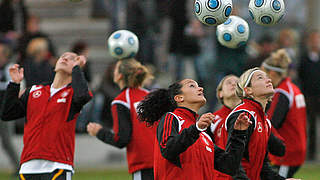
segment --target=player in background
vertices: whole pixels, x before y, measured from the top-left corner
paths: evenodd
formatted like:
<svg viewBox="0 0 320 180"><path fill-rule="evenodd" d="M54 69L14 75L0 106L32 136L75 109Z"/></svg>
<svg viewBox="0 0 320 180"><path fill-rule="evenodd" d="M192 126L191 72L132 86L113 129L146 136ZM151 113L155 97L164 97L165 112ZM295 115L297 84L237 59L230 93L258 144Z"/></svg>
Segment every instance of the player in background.
<svg viewBox="0 0 320 180"><path fill-rule="evenodd" d="M227 75L220 81L217 87L216 92L216 96L218 100L222 105L220 109L213 113L215 116L214 122L212 123L210 127L213 134L214 143L219 147L223 149L225 149L225 148L227 141L228 136L227 131L222 130L224 126L225 120L229 114L232 110L234 108L239 104L241 103L241 101L236 95L235 91L237 82L240 81L238 77L234 75ZM216 171L215 179L218 180L232 180L232 177L226 174Z"/></svg>
<svg viewBox="0 0 320 180"><path fill-rule="evenodd" d="M152 77L147 68L134 59L127 59L119 60L116 65L114 71L114 82L118 85L122 92L112 101L112 108L111 106L113 125L113 129L101 126L100 124L91 122L87 126L87 131L91 136L95 136L100 140L115 147L122 148L126 147L127 153L127 159L129 171L132 174L133 180L153 180L153 150L155 133L155 129L151 127L147 127L144 123L139 122L137 118L136 108L140 101L148 94L147 90L142 88L143 84L148 78Z"/></svg>
<svg viewBox="0 0 320 180"><path fill-rule="evenodd" d="M14 169L13 176L17 176L19 171L19 166L20 168L19 162L18 153L13 143L13 138L14 122L10 123L2 121L0 117L0 131L1 147L4 151L6 156L7 156L9 161ZM3 98L5 94L6 90L7 87L11 79L10 80L9 68L14 64L10 61L11 59L11 52L12 50L7 43L0 38L0 115L2 111L2 103L4 102Z"/></svg>
<svg viewBox="0 0 320 180"><path fill-rule="evenodd" d="M58 60L55 67L56 74L52 83L35 85L27 89L19 95L20 88L20 84L23 79L23 69L17 64L12 65L9 70L12 81L8 85L4 99L3 113L1 119L7 121L16 119L26 116L25 120L23 141L24 145L21 157L20 180L47 179L54 179L65 180L70 179L73 171L74 150L75 142L75 130L76 120L81 109L91 98L86 81L83 74L79 68L87 63L85 58L74 53L66 52Z"/></svg>
<svg viewBox="0 0 320 180"><path fill-rule="evenodd" d="M280 49L271 54L261 65L261 69L265 71L272 81L272 83L275 88L275 94L269 109L268 114L272 124L277 130L280 135L284 138L286 146L285 156L281 157L270 155L270 159L272 164L276 165L279 170L279 174L284 177L292 177L298 170L305 161L306 151L306 107L304 97L299 88L294 84L288 76L288 70L291 60L285 49Z"/></svg>
<svg viewBox="0 0 320 180"><path fill-rule="evenodd" d="M285 178L272 171L268 163L267 152L269 137L271 133L271 122L267 118L265 111L266 106L273 96L274 90L270 79L263 71L258 68L252 68L242 74L238 83L237 82L236 94L242 101L242 103L233 109L226 119L224 130L227 130L229 136L233 133L234 129L233 126L239 116L244 113L249 117L252 122L248 129L248 138L246 142L246 149L243 156L241 165L242 167L240 171L232 178L237 179L245 179L258 180L262 179L267 180L281 180ZM226 146L229 147L229 141Z"/></svg>
<svg viewBox="0 0 320 180"><path fill-rule="evenodd" d="M215 144L221 148L225 149L226 144L227 140L227 132L221 130L223 129L225 120L229 114L232 110L234 108L239 104L241 103L241 99L237 97L235 92L236 88L236 84L238 83L239 79L237 76L233 75L226 75L220 82L217 87L216 91L216 95L218 100L222 105L220 109L213 113L215 115L215 119L213 124L211 126L211 130L213 133ZM226 135L222 135L222 132L226 133L224 134Z"/></svg>
<svg viewBox="0 0 320 180"><path fill-rule="evenodd" d="M247 129L251 122L249 121L247 117L243 114L238 118L234 126L234 130L230 140L230 145L225 152L220 147L215 146L211 138L206 132L207 129L210 133L210 125L214 119L213 113L207 113L200 116L197 113L201 107L205 105L206 99L203 92L203 88L198 86L197 82L191 79L184 79L173 84L167 89L159 89L152 92L144 99L138 107L138 111L139 119L150 125L157 126L157 135L155 141L154 166L155 180L169 179L194 180L214 179L214 168L225 173L233 175L239 167L240 162L244 149L244 145L247 135Z"/></svg>

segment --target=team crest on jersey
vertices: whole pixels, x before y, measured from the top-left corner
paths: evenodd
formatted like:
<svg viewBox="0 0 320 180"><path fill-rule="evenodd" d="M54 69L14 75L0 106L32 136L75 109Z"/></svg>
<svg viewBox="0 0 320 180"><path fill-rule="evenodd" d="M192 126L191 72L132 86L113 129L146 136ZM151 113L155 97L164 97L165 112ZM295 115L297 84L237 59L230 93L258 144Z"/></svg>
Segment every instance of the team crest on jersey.
<svg viewBox="0 0 320 180"><path fill-rule="evenodd" d="M34 98L39 98L40 97L42 93L41 90L38 90L36 91L32 94L33 99Z"/></svg>
<svg viewBox="0 0 320 180"><path fill-rule="evenodd" d="M261 122L258 122L258 132L262 132L262 126Z"/></svg>

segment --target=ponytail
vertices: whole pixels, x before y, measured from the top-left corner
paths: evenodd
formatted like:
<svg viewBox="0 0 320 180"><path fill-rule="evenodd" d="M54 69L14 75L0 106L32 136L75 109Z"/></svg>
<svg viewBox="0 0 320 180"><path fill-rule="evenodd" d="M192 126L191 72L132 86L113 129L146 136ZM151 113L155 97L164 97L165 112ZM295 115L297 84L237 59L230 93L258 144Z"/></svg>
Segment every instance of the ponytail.
<svg viewBox="0 0 320 180"><path fill-rule="evenodd" d="M154 91L153 91L146 96L144 100L143 99L137 108L138 119L141 121L146 122L148 126L151 126L156 122L167 112L171 112L177 107L177 103L174 99L175 96L182 93L181 90L182 84L181 86L180 82L177 82L171 85L170 85L168 89L158 89Z"/></svg>
<svg viewBox="0 0 320 180"><path fill-rule="evenodd" d="M146 67L136 60L132 58L128 59L126 59L120 60L119 71L123 76L123 79L126 87L135 88L136 88L143 85L143 84L146 80L151 78L152 79L153 77L148 68Z"/></svg>

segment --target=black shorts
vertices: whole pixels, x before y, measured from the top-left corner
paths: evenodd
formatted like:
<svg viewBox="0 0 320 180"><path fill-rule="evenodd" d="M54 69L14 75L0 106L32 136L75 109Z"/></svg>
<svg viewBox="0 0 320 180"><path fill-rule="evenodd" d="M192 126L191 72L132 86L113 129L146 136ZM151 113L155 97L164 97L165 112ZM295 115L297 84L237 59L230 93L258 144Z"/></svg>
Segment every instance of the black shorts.
<svg viewBox="0 0 320 180"><path fill-rule="evenodd" d="M61 169L57 169L51 173L32 174L19 174L19 179L22 180L71 180L72 172L68 170Z"/></svg>

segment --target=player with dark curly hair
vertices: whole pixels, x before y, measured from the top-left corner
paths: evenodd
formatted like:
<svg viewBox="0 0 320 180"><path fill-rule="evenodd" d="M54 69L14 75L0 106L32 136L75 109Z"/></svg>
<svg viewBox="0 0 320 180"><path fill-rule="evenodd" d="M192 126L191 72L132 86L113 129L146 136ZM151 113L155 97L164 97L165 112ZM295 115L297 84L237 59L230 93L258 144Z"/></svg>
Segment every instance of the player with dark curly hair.
<svg viewBox="0 0 320 180"><path fill-rule="evenodd" d="M235 174L239 166L244 150L244 144L247 134L247 129L251 123L248 118L243 114L238 118L234 126L235 130L230 138L230 146L225 151L214 145L210 133L210 125L214 118L213 113L207 113L200 116L197 113L202 106L206 104L206 98L204 97L203 88L198 86L197 82L191 79L184 79L173 84L167 89L159 89L154 91L147 95L145 99L138 105L138 116L140 120L145 122L149 125L153 125L159 123L157 126L157 133L154 151L154 170L155 180L170 179L186 179L190 180L211 179L215 178L214 168L220 171L231 175Z"/></svg>

